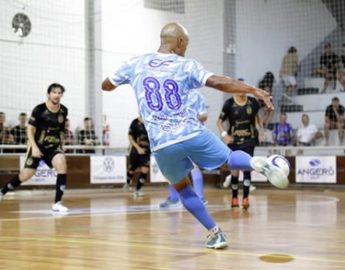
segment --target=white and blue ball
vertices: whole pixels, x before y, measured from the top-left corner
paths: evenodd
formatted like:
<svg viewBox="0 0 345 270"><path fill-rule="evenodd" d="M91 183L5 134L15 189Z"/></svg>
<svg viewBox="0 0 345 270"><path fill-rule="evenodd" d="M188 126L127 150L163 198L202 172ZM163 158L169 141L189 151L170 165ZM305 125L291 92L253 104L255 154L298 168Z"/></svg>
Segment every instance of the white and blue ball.
<svg viewBox="0 0 345 270"><path fill-rule="evenodd" d="M288 177L288 176L290 172L290 164L288 160L283 156L281 155L276 155L269 156L267 161L272 165L273 165L282 169L286 176Z"/></svg>

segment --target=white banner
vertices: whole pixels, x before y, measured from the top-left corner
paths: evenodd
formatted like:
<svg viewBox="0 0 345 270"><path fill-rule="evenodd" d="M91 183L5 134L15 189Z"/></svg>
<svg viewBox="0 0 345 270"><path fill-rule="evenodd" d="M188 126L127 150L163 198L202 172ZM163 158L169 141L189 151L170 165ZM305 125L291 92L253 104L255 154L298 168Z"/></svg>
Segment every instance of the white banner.
<svg viewBox="0 0 345 270"><path fill-rule="evenodd" d="M49 168L43 160L41 160L37 169L33 177L23 183L22 185L55 185L56 183L57 173L55 169L53 169ZM20 156L20 169L24 168L26 156Z"/></svg>
<svg viewBox="0 0 345 270"><path fill-rule="evenodd" d="M266 177L263 175L255 171L251 171L251 182L266 182L268 181ZM239 176L239 181L242 182L243 182L243 171L240 171Z"/></svg>
<svg viewBox="0 0 345 270"><path fill-rule="evenodd" d="M296 156L296 183L336 183L336 170L337 172L336 163L336 156Z"/></svg>
<svg viewBox="0 0 345 270"><path fill-rule="evenodd" d="M160 170L156 161L153 155L151 155L150 164L150 181L151 183L168 182L166 178L165 178Z"/></svg>
<svg viewBox="0 0 345 270"><path fill-rule="evenodd" d="M90 156L90 171L91 183L126 183L126 156Z"/></svg>

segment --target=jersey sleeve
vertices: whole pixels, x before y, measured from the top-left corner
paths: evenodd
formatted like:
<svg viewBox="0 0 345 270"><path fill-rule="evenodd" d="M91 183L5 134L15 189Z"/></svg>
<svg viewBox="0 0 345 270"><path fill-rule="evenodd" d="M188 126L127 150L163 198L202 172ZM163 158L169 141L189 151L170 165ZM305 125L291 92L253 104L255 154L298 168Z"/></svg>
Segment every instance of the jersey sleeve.
<svg viewBox="0 0 345 270"><path fill-rule="evenodd" d="M117 86L125 84L130 83L131 79L133 75L134 64L136 60L134 59L130 59L122 64L113 74L108 77L108 78L113 85Z"/></svg>
<svg viewBox="0 0 345 270"><path fill-rule="evenodd" d="M214 74L208 71L199 63L197 61L191 60L189 64L188 62L187 72L188 70L190 72L189 83L189 89L194 89L199 88L203 86L205 86L207 79Z"/></svg>
<svg viewBox="0 0 345 270"><path fill-rule="evenodd" d="M39 119L40 112L40 108L38 106L34 108L29 119L28 123L33 126L36 127L37 127L37 126Z"/></svg>

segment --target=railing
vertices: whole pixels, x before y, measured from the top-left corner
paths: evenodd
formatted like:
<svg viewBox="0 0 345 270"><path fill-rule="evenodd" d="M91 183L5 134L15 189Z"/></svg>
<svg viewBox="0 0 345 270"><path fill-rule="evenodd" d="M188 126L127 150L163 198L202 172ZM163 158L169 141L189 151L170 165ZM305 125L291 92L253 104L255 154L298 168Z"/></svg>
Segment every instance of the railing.
<svg viewBox="0 0 345 270"><path fill-rule="evenodd" d="M294 156L303 155L310 156L314 155L323 156L345 156L345 146L312 146L308 147L304 146L259 146L255 148L255 155L266 156L274 154L279 154L285 156ZM96 146L74 145L64 146L67 155L83 155L87 154L106 155L128 155L128 149L124 148L108 146ZM22 153L16 153L15 150L19 150L26 151L26 145L0 145L0 155L9 155L24 154ZM87 153L91 151L94 153Z"/></svg>

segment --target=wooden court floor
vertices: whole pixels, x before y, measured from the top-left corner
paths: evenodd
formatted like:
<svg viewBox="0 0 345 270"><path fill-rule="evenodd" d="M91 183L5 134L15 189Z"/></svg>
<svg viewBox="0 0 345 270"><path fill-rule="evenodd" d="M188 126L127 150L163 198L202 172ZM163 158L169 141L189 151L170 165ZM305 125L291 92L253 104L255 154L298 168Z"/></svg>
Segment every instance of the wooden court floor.
<svg viewBox="0 0 345 270"><path fill-rule="evenodd" d="M345 189L327 189L279 190L271 188L259 188L252 193L251 206L247 212L240 209L231 210L229 206L229 191L207 188L206 193L209 211L221 226L228 236L230 244L227 250L209 250L204 247L207 233L183 208L167 211L159 210L158 205L166 197L167 187L151 187L145 189L145 197L135 200L131 194L120 189L68 190L65 197L65 203L71 210L68 215L53 215L50 210L53 191L19 191L6 197L0 204L0 269L167 269L205 269L209 270L228 269L245 270L250 269L314 269L345 269Z"/></svg>

